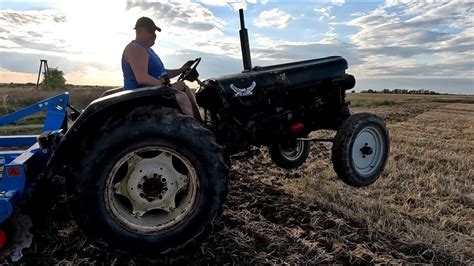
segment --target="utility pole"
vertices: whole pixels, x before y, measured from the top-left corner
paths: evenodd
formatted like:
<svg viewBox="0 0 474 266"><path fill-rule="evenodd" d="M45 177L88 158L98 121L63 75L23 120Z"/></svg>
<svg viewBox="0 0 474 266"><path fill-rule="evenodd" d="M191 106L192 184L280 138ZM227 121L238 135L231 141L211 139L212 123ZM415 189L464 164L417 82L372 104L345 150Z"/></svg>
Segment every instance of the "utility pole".
<svg viewBox="0 0 474 266"><path fill-rule="evenodd" d="M39 82L41 74L42 66L44 65L45 76L44 77L44 81L45 85L47 83L47 79L49 75L49 68L47 62L47 60L41 59L40 62L39 70L38 75L36 86L36 91L38 88Z"/></svg>

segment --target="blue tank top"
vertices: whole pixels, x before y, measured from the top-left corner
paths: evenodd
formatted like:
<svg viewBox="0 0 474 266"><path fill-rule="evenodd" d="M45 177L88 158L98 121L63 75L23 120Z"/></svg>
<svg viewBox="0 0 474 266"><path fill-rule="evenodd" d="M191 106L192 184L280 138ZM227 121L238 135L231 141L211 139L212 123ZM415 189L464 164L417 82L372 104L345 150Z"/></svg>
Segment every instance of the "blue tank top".
<svg viewBox="0 0 474 266"><path fill-rule="evenodd" d="M148 54L148 74L156 79L160 79L161 76L167 74L167 73L161 60L157 54L150 48L143 45L134 39L130 44L135 43L140 45L146 49ZM124 90L136 89L137 88L144 87L144 85L140 85L137 81L132 69L129 63L125 59L124 52L122 55L121 65L123 73L124 83Z"/></svg>

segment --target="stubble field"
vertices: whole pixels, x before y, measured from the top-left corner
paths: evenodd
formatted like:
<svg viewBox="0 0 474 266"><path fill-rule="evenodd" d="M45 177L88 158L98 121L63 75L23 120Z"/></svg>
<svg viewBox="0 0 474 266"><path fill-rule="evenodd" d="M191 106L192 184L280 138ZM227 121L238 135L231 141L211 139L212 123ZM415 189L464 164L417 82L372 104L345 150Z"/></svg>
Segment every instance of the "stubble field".
<svg viewBox="0 0 474 266"><path fill-rule="evenodd" d="M348 94L352 112L373 112L386 120L391 140L391 152L385 171L376 183L366 188L352 188L339 181L330 162L331 144L314 143L307 163L299 169L288 171L277 168L271 161L265 149L250 158L232 161L230 176L230 189L223 216L216 224L215 231L199 250L179 256L163 257L128 253L103 247L83 235L68 211L61 185L50 185L47 194L53 195L50 202L44 201L41 214L34 216L34 243L21 262L31 264L72 263L138 264L159 263L322 263L326 262L355 263L401 263L405 262L474 264L474 96L445 96L358 94ZM35 92L30 89L0 89L0 116L27 104L55 94L54 92ZM93 99L100 95L104 88L72 88L71 103L83 108ZM41 132L40 115L29 120L0 130L0 134Z"/></svg>

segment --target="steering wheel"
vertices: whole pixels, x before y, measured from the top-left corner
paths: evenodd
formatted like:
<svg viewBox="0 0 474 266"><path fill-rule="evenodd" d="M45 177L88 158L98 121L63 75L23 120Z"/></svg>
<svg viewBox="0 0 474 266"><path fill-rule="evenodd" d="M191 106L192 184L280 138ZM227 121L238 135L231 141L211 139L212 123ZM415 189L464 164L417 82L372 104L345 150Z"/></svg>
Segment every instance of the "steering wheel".
<svg viewBox="0 0 474 266"><path fill-rule="evenodd" d="M187 80L192 82L196 80L197 79L199 75L196 70L196 69L199 64L201 60L201 58L199 57L194 60L190 68L184 72L179 76L178 81L182 81Z"/></svg>

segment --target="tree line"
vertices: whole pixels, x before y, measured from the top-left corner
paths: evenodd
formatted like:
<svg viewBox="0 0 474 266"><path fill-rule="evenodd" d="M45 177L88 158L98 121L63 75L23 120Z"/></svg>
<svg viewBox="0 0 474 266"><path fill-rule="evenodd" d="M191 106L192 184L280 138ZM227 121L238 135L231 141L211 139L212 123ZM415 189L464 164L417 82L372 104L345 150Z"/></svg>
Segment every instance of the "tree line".
<svg viewBox="0 0 474 266"><path fill-rule="evenodd" d="M389 90L391 89L375 90L370 89L368 90L362 90L361 93L373 93L392 94L415 94L434 95L439 95L440 93L434 91L423 89L414 90L402 89L397 89Z"/></svg>

